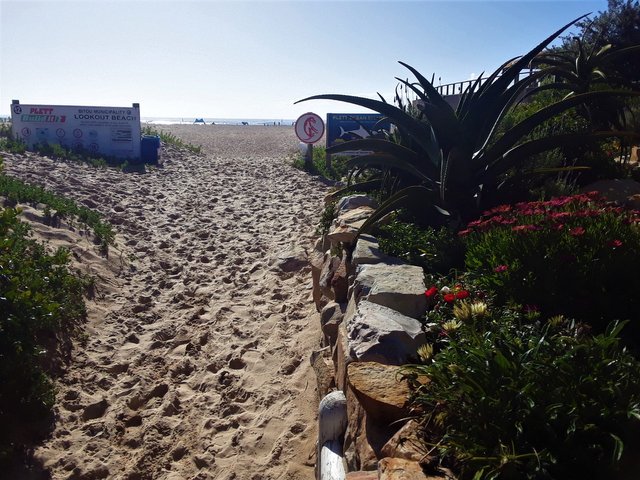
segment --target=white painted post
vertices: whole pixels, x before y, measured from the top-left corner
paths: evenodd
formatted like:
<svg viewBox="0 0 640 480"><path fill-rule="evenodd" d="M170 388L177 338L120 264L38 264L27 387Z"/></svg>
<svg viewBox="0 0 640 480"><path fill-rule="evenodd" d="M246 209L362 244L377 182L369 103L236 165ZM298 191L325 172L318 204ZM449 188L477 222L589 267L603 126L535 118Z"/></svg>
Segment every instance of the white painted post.
<svg viewBox="0 0 640 480"><path fill-rule="evenodd" d="M344 480L346 477L342 453L341 438L345 431L347 426L347 418L346 397L342 391L334 391L325 396L320 402L319 411L319 419L317 461L317 480Z"/></svg>

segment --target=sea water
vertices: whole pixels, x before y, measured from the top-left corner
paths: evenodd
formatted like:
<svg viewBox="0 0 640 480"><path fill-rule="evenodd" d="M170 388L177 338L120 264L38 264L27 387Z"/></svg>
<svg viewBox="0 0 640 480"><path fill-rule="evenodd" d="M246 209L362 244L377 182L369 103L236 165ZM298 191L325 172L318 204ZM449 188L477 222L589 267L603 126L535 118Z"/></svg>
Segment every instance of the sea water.
<svg viewBox="0 0 640 480"><path fill-rule="evenodd" d="M202 119L208 126L214 123L217 125L241 125L292 126L295 122L295 120L289 119L259 119L215 118L203 117ZM201 122L195 123L196 118L190 117L142 117L141 122L146 123L163 125L180 124L186 125L197 124L203 125Z"/></svg>

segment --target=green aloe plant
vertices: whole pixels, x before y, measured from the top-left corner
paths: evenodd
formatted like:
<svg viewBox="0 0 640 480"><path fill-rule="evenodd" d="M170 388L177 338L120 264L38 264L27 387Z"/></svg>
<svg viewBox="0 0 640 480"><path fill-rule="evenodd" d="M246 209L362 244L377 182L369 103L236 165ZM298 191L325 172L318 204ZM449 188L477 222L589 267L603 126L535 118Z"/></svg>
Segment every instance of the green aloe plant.
<svg viewBox="0 0 640 480"><path fill-rule="evenodd" d="M418 114L412 114L405 105L395 106L384 101L339 94L315 95L299 101L318 100L334 100L350 103L376 111L388 117L398 130L387 139L362 139L343 143L326 150L330 154L359 149L374 152L369 155L351 160L350 167L380 170L380 180L396 186L395 190L362 227L361 232L365 231L386 214L400 208L406 208L425 216L426 223L433 225L446 224L455 229L492 204L505 201L503 193L512 182L525 172L521 171L515 176L508 176L532 155L562 146L582 144L611 136L638 137L638 132L608 130L566 134L531 140L525 139L536 127L570 109L596 99L638 94L619 90L606 90L576 94L541 109L503 133L497 134L500 122L507 112L519 102L529 89L533 88L549 74L549 70L541 69L522 79L519 74L562 32L584 17L584 15L559 29L526 54L504 63L486 79L479 79L466 89L456 110L452 107L429 81L410 65L399 62L415 76L417 84L397 78L402 85L417 95ZM356 184L353 189L364 190Z"/></svg>
<svg viewBox="0 0 640 480"><path fill-rule="evenodd" d="M562 50L554 49L542 53L532 60L532 64L545 69L552 76L554 81L541 86L531 91L531 94L550 89L568 92L565 98L588 92L595 89L609 88L613 85L626 88L637 89L633 82L616 68L616 62L621 59L630 58L640 51L640 44L621 48L608 44L598 48L596 44L588 45L583 38L574 37L571 48ZM612 125L616 128L624 128L625 120L625 104L621 102L619 98L613 97L595 100L579 107L578 113L598 127Z"/></svg>

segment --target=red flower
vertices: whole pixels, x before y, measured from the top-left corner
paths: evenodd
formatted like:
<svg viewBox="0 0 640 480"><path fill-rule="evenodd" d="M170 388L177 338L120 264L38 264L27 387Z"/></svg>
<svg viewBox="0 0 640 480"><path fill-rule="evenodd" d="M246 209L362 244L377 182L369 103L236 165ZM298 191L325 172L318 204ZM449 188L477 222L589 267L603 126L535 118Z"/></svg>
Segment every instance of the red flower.
<svg viewBox="0 0 640 480"><path fill-rule="evenodd" d="M570 212L555 212L551 214L550 217L551 218L555 220L571 217L572 213Z"/></svg>
<svg viewBox="0 0 640 480"><path fill-rule="evenodd" d="M513 227L512 226L512 231L519 231L524 232L540 230L540 227L538 227L534 225L518 225Z"/></svg>
<svg viewBox="0 0 640 480"><path fill-rule="evenodd" d="M615 239L608 242L608 246L612 247L613 248L621 247L623 244L623 242L622 241L618 239Z"/></svg>
<svg viewBox="0 0 640 480"><path fill-rule="evenodd" d="M471 233L473 231L470 229L466 229L458 232L458 236L465 236Z"/></svg>
<svg viewBox="0 0 640 480"><path fill-rule="evenodd" d="M427 290L425 291L425 295L429 298L434 297L438 292L438 288L434 286L432 286Z"/></svg>
<svg viewBox="0 0 640 480"><path fill-rule="evenodd" d="M450 303L454 302L456 295L452 293L448 293L450 294L445 294L443 298L445 302Z"/></svg>
<svg viewBox="0 0 640 480"><path fill-rule="evenodd" d="M463 290L458 291L455 296L458 299L464 299L470 296L470 294L467 290L461 289Z"/></svg>
<svg viewBox="0 0 640 480"><path fill-rule="evenodd" d="M573 236L581 236L585 233L585 229L583 227L579 226L569 230L569 234Z"/></svg>
<svg viewBox="0 0 640 480"><path fill-rule="evenodd" d="M506 265L500 265L494 268L494 272L498 273L502 273L508 270L508 266Z"/></svg>

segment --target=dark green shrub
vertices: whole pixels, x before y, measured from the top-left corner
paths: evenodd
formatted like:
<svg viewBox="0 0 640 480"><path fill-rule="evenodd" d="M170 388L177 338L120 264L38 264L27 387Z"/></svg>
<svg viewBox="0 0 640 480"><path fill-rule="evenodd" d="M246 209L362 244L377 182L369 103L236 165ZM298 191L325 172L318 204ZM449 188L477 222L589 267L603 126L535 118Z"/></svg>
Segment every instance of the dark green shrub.
<svg viewBox="0 0 640 480"><path fill-rule="evenodd" d="M18 212L12 208L0 209L0 386L0 463L8 459L18 447L39 429L38 425L47 419L54 399L54 388L46 372L58 361L62 344L76 328L85 315L85 307L82 295L86 283L70 273L68 269L68 252L60 249L50 256L42 245L29 238L28 227L18 220Z"/></svg>
<svg viewBox="0 0 640 480"><path fill-rule="evenodd" d="M319 223L316 229L316 233L320 235L324 235L328 233L332 223L336 215L336 208L337 202L333 201L327 204L324 209L322 213L320 218Z"/></svg>
<svg viewBox="0 0 640 480"><path fill-rule="evenodd" d="M640 341L640 330L636 319L640 305L640 278L636 273L640 268L640 231L638 227L639 213L610 205L598 198L596 194L583 194L543 201L499 206L485 213L480 220L469 223L468 228L460 233L466 245L466 266L478 275L480 284L485 288L497 292L497 298L504 303L511 301L538 309L545 315L564 314L590 323L600 333L612 319L632 319L628 330Z"/></svg>
<svg viewBox="0 0 640 480"><path fill-rule="evenodd" d="M391 256L403 259L411 264L421 266L428 272L446 274L453 268L460 267L464 264L464 254L462 244L459 239L448 229L444 228L437 229L430 227L424 227L397 218L387 223L379 225L375 233L382 251Z"/></svg>
<svg viewBox="0 0 640 480"><path fill-rule="evenodd" d="M310 173L320 175L327 179L338 181L342 181L346 176L348 172L347 163L349 157L333 155L328 167L326 160L326 149L322 146L314 146L313 151L313 155L311 164L306 163L304 154L297 154L292 164L298 169L307 171Z"/></svg>
<svg viewBox="0 0 640 480"><path fill-rule="evenodd" d="M625 462L634 458L640 446L637 433L640 426L640 363L619 346L617 336L621 325L593 338L583 327L558 317L543 326L515 311L495 311L470 297L452 300L451 314L442 316L430 326L431 343L420 350L424 363L404 367L404 374L412 387L412 404L424 428L426 443L458 470L461 479L596 479L639 478L639 470L630 471Z"/></svg>

